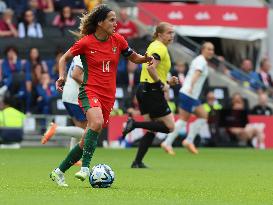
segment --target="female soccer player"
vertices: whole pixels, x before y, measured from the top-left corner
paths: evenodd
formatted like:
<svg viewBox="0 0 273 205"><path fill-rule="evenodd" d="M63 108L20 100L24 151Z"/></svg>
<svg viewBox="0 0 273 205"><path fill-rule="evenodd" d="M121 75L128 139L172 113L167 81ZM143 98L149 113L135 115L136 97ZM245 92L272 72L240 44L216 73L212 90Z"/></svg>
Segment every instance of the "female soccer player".
<svg viewBox="0 0 273 205"><path fill-rule="evenodd" d="M194 154L198 154L198 151L195 146L193 142L196 136L199 132L201 128L206 121L208 117L207 113L199 100L199 96L203 87L203 85L208 75L208 65L207 61L213 57L214 53L214 48L213 44L209 42L202 43L201 54L195 58L192 62L188 73L185 79L183 86L180 90L179 97L179 120L176 121L174 131L167 136L166 141L162 142L161 146L168 154L175 155L175 152L173 151L172 144L174 140L177 136L180 129L185 129L187 123L192 113L196 115L198 119L194 122L190 124L189 131L186 139L182 143L190 152Z"/></svg>
<svg viewBox="0 0 273 205"><path fill-rule="evenodd" d="M173 41L174 35L174 29L172 25L162 21L157 27L153 37L154 41L149 46L147 50L147 54L154 56L153 64L151 65L143 64L140 80L140 84L137 90L137 99L139 103L140 111L144 118L145 122L139 122L135 121L131 118L129 118L123 131L123 136L130 132L136 128L144 128L150 130L142 138L139 145L136 157L131 166L133 168L146 168L146 165L142 161L155 136L154 132L158 132L169 133L174 129L175 123L173 115L164 96L164 91L168 90L169 85L174 85L178 83L178 77L172 76L168 82L167 79L167 75L171 67L171 62L167 47Z"/></svg>
<svg viewBox="0 0 273 205"><path fill-rule="evenodd" d="M88 122L85 136L78 145L73 148L59 167L52 171L51 175L51 179L56 182L59 186L67 186L64 177L64 172L70 168L77 161L82 158L82 166L80 171L75 174L75 177L83 181L89 176L89 168L90 162L97 145L97 139L100 132L108 123L109 116L115 100L116 82L116 75L119 58L121 54L126 57L131 61L135 63L147 63L151 64L153 57L143 56L136 53L128 47L127 41L120 35L114 32L116 25L116 13L110 9L105 5L99 5L90 13L83 15L80 26L79 40L62 56L59 62L59 78L56 82L56 86L57 90L62 91L64 82L66 62L73 56L80 55L84 70L83 82L81 84L79 96L79 103L85 113Z"/></svg>

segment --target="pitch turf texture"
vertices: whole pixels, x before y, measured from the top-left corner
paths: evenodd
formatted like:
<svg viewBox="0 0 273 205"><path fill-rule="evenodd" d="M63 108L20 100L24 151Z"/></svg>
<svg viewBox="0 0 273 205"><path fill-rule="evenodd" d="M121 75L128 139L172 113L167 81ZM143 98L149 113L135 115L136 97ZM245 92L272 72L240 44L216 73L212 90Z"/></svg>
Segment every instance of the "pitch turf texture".
<svg viewBox="0 0 273 205"><path fill-rule="evenodd" d="M151 148L144 162L151 167L147 169L133 169L129 168L136 151L136 149L117 150L100 148L96 150L91 166L100 163L110 164L116 174L115 181L111 188L103 189L97 189L91 188L88 181L80 182L74 178L74 173L78 171L78 167L71 168L66 174L66 180L69 185L68 189L58 187L49 179L49 172L60 162L67 152L66 148L23 148L19 150L0 150L0 205L22 204L27 205L73 205L124 204L157 205L161 204L220 205L243 204L250 205L254 204L261 205L273 204L273 150L260 151L252 149L201 149L199 155L193 156L180 147L174 150L178 153L175 157L167 155L159 148Z"/></svg>

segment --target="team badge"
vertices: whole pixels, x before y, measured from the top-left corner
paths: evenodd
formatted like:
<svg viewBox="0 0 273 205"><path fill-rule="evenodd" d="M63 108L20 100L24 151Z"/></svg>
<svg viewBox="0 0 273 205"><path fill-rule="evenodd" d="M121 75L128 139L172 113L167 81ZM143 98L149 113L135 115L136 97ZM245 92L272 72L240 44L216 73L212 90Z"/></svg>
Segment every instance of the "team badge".
<svg viewBox="0 0 273 205"><path fill-rule="evenodd" d="M98 99L97 98L93 98L93 102L96 103L98 102Z"/></svg>
<svg viewBox="0 0 273 205"><path fill-rule="evenodd" d="M113 53L116 53L117 49L117 47L113 47L112 49Z"/></svg>

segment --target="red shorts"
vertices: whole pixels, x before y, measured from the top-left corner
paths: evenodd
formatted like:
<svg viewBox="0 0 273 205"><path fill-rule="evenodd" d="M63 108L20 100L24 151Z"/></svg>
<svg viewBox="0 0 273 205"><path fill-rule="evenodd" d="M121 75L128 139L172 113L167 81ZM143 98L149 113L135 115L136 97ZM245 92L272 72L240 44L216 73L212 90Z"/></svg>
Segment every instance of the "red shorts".
<svg viewBox="0 0 273 205"><path fill-rule="evenodd" d="M81 95L78 100L79 102L80 107L83 109L84 113L86 113L88 109L92 108L93 107L100 107L102 111L104 122L103 127L105 127L108 125L109 119L110 114L113 106L114 104L114 99L113 102L109 101L111 102L105 100L101 97L99 97L95 95L84 95L86 96Z"/></svg>

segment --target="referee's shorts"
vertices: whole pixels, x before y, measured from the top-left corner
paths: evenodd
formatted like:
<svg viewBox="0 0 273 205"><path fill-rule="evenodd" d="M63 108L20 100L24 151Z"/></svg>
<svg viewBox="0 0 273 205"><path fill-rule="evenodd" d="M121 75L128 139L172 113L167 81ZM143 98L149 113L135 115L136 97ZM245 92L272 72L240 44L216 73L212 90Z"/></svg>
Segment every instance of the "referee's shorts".
<svg viewBox="0 0 273 205"><path fill-rule="evenodd" d="M164 96L164 93L157 83L153 83L141 82L138 87L137 89L136 96L139 104L140 110L140 111L142 115L147 114L152 118L157 118L165 116L171 113L171 110Z"/></svg>

